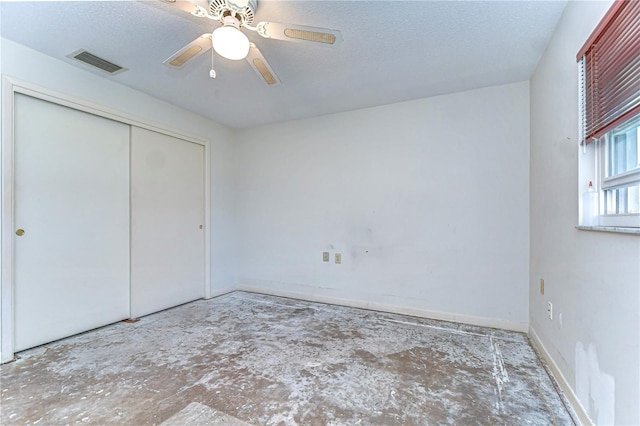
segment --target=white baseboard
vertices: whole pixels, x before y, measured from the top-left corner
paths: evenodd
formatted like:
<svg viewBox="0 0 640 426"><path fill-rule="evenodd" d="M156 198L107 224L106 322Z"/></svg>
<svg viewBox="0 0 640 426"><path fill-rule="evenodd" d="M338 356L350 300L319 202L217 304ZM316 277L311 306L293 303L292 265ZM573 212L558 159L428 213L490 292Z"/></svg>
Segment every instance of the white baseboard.
<svg viewBox="0 0 640 426"><path fill-rule="evenodd" d="M381 303L324 296L315 295L307 293L268 289L248 285L240 284L235 287L235 290L290 298L308 301L386 312L439 320L478 326L515 331L526 333L529 331L529 323L524 323L493 318L480 317L435 311L409 307L405 307Z"/></svg>
<svg viewBox="0 0 640 426"><path fill-rule="evenodd" d="M543 344L532 326L530 326L529 331L530 339L544 359L544 361L554 377L563 392L578 418L581 424L591 426L594 424L589 417L586 411L578 399L573 389L569 384L552 357Z"/></svg>
<svg viewBox="0 0 640 426"><path fill-rule="evenodd" d="M209 297L205 297L206 300L224 295L235 291L238 289L234 286L227 286L229 287L224 287L226 288L212 290L209 295Z"/></svg>

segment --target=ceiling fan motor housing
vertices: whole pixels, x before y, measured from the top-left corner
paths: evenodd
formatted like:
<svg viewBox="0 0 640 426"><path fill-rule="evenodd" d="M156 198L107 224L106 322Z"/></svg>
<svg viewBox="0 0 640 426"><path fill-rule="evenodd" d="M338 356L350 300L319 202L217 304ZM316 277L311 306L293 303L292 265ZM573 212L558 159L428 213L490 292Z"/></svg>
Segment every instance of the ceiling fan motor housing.
<svg viewBox="0 0 640 426"><path fill-rule="evenodd" d="M257 8L257 0L248 0L247 5L243 10L237 11L232 8L226 0L209 0L209 12L212 17L222 22L226 16L234 16L240 21L241 25L250 25L253 23L255 12Z"/></svg>

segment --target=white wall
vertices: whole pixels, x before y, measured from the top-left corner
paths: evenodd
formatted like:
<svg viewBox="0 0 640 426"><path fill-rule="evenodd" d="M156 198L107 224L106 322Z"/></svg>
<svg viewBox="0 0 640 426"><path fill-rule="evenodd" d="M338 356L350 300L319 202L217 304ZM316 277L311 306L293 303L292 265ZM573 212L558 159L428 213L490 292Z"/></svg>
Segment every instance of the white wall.
<svg viewBox="0 0 640 426"><path fill-rule="evenodd" d="M148 95L50 57L6 39L0 39L2 70L3 76L11 77L122 112L140 120L179 132L183 134L210 141L211 185L211 285L213 293L232 288L236 281L235 256L234 250L235 238L235 230L233 217L234 199L233 178L234 174L233 161L233 130L196 114L176 107Z"/></svg>
<svg viewBox="0 0 640 426"><path fill-rule="evenodd" d="M375 307L399 306L401 311L472 322L522 329L528 325L528 239L529 113L528 82L524 82L292 122L281 123L238 132L238 182L239 282L242 288ZM322 263L322 251L342 252L343 264Z"/></svg>
<svg viewBox="0 0 640 426"><path fill-rule="evenodd" d="M531 153L530 202L531 208L530 315L532 327L593 421L599 424L640 424L640 316L640 240L639 236L576 230L579 192L578 169L579 151L577 138L577 77L576 54L609 7L611 2L576 2L569 3L550 43L531 80ZM555 315L552 321L546 318L546 301L553 301ZM539 293L539 278L545 278L545 296Z"/></svg>

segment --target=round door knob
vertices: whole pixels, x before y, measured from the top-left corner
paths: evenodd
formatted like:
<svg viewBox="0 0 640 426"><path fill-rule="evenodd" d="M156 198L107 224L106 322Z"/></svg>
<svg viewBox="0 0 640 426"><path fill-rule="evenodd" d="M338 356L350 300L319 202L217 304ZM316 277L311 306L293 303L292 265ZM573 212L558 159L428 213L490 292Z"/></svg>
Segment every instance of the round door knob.
<svg viewBox="0 0 640 426"><path fill-rule="evenodd" d="M15 235L22 236L25 234L25 231L22 229L18 229L15 233L17 234Z"/></svg>

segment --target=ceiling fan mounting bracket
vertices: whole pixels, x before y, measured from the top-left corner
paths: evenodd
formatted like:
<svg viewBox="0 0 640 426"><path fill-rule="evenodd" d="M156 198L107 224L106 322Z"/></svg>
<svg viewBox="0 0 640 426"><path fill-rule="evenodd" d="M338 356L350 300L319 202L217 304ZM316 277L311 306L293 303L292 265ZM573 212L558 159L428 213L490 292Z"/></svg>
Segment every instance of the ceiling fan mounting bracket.
<svg viewBox="0 0 640 426"><path fill-rule="evenodd" d="M226 16L232 16L239 20L242 26L249 25L253 23L254 18L257 7L257 0L249 0L246 7L242 10L234 10L226 0L209 0L209 13L212 18L222 22Z"/></svg>

